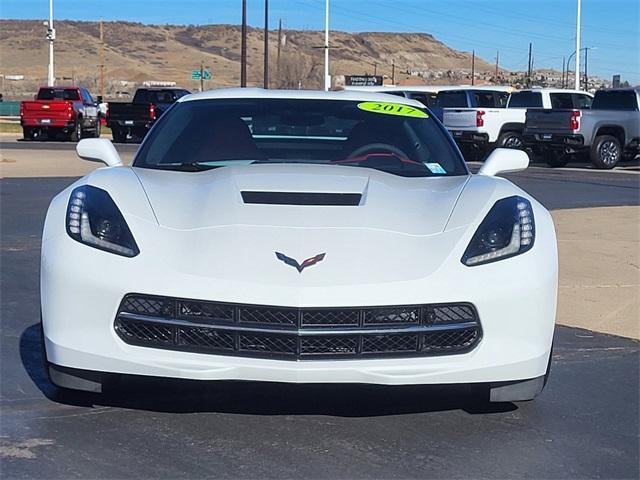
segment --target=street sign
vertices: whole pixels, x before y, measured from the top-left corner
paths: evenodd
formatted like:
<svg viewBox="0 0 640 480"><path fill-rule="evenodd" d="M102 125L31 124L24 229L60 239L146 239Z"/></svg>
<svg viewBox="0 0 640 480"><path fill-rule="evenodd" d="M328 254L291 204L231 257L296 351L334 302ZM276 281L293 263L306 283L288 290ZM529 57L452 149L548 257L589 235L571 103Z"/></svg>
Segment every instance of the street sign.
<svg viewBox="0 0 640 480"><path fill-rule="evenodd" d="M613 75L612 83L612 87L615 88L620 88L620 82L621 76L619 75Z"/></svg>
<svg viewBox="0 0 640 480"><path fill-rule="evenodd" d="M383 83L383 76L368 76L364 75L360 76L346 75L345 78L345 84L348 86L381 86Z"/></svg>
<svg viewBox="0 0 640 480"><path fill-rule="evenodd" d="M210 80L211 78L211 72L208 70L202 70L198 69L196 70L192 70L191 75L191 79L194 80L201 80L201 78L204 80Z"/></svg>

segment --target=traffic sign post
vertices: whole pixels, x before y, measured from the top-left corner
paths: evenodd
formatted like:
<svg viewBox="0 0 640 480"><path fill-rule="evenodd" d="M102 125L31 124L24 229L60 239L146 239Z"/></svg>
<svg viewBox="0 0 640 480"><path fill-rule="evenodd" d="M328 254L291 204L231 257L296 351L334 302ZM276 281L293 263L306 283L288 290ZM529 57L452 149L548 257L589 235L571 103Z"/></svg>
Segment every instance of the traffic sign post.
<svg viewBox="0 0 640 480"><path fill-rule="evenodd" d="M191 79L195 81L200 81L200 91L203 91L204 87L204 80L211 80L212 76L210 71L205 69L204 65L201 65L201 68L192 70L191 75Z"/></svg>

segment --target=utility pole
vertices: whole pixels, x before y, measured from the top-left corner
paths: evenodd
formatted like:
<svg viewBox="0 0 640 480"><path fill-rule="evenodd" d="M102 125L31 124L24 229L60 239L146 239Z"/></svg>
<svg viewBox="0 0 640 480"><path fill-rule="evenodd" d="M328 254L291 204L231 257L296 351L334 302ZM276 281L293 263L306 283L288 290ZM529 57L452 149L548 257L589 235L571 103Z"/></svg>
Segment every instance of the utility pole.
<svg viewBox="0 0 640 480"><path fill-rule="evenodd" d="M330 72L329 65L329 0L325 0L325 29L324 60L324 90L329 92L331 85L331 81L329 73Z"/></svg>
<svg viewBox="0 0 640 480"><path fill-rule="evenodd" d="M392 60L392 84L395 85L395 60Z"/></svg>
<svg viewBox="0 0 640 480"><path fill-rule="evenodd" d="M264 17L264 80L263 85L265 89L269 89L269 36L268 13L268 0L265 0L264 10L265 8Z"/></svg>
<svg viewBox="0 0 640 480"><path fill-rule="evenodd" d="M527 86L531 86L532 66L532 43L529 43L528 63L527 80Z"/></svg>
<svg viewBox="0 0 640 480"><path fill-rule="evenodd" d="M475 85L475 50L473 50L472 53L472 65L471 80L471 84L472 86Z"/></svg>
<svg viewBox="0 0 640 480"><path fill-rule="evenodd" d="M49 22L44 22L47 27L47 33L46 37L49 42L49 54L48 77L48 86L55 86L54 61L54 41L56 37L56 33L54 28L53 19L53 0L49 0Z"/></svg>
<svg viewBox="0 0 640 480"><path fill-rule="evenodd" d="M280 59L281 55L282 39L282 21L283 20L279 19L278 33L277 54L276 62L277 64L277 71L278 81L280 81Z"/></svg>
<svg viewBox="0 0 640 480"><path fill-rule="evenodd" d="M246 69L247 58L247 0L242 0L242 16L241 39L241 70L240 81L241 87L246 87L247 79L247 67Z"/></svg>
<svg viewBox="0 0 640 480"><path fill-rule="evenodd" d="M495 72L495 76L496 80L498 79L499 71L499 51L497 51L496 58Z"/></svg>
<svg viewBox="0 0 640 480"><path fill-rule="evenodd" d="M576 50L575 67L575 89L578 90L580 89L580 45L581 23L581 0L577 0L577 5L576 28L576 45L575 52Z"/></svg>
<svg viewBox="0 0 640 480"><path fill-rule="evenodd" d="M584 76L584 90L588 92L588 53L589 49L588 47L584 49L585 51L585 57Z"/></svg>
<svg viewBox="0 0 640 480"><path fill-rule="evenodd" d="M105 94L104 90L105 84L104 72L105 66L104 43L103 26L103 21L100 17L99 29L100 41L99 59L100 65L99 64L100 71L100 77L99 92L100 96L104 99Z"/></svg>
<svg viewBox="0 0 640 480"><path fill-rule="evenodd" d="M200 92L204 91L204 63L205 62L201 61L200 70Z"/></svg>
<svg viewBox="0 0 640 480"><path fill-rule="evenodd" d="M562 71L561 88L565 88L565 58L563 55Z"/></svg>

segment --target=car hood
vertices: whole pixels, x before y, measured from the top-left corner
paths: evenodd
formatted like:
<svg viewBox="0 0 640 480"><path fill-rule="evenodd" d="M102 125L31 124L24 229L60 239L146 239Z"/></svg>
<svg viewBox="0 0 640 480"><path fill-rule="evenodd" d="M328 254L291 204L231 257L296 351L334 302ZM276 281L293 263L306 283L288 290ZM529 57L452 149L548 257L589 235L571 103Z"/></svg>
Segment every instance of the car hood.
<svg viewBox="0 0 640 480"><path fill-rule="evenodd" d="M200 172L181 172L134 168L146 193L158 222L162 226L178 230L191 230L237 226L374 230L412 236L425 236L442 233L469 176L410 178L401 177L370 169L342 166L328 166L301 164L272 164L226 167ZM283 201L279 193L296 194L329 194L329 201L341 203L346 196L338 194L350 194L356 205L320 205L312 198L312 205L274 204ZM248 203L243 200L243 192L259 192L258 203Z"/></svg>

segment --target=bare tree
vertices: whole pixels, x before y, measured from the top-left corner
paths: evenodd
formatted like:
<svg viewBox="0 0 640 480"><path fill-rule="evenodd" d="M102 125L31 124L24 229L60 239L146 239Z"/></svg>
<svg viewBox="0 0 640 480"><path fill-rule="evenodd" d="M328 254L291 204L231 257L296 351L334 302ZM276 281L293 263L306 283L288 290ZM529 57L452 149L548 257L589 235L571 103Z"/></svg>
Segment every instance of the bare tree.
<svg viewBox="0 0 640 480"><path fill-rule="evenodd" d="M321 66L320 60L315 58L297 53L288 52L283 54L280 60L280 71L275 83L281 88L289 89L306 88L320 88L322 83Z"/></svg>

